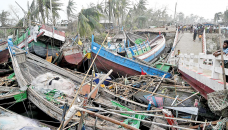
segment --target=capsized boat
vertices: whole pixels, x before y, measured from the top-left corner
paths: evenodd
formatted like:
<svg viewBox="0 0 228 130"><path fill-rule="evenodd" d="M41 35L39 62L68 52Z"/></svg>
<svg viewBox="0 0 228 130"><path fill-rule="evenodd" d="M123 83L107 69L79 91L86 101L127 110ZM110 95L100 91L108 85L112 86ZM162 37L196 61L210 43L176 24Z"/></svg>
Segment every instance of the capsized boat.
<svg viewBox="0 0 228 130"><path fill-rule="evenodd" d="M165 78L170 78L171 76L171 74L167 72L162 71L157 69L143 64L133 60L129 58L124 57L115 52L109 51L109 50L102 47L99 53L98 52L101 45L98 44L94 42L94 36L92 36L92 45L91 50L93 58L98 53L97 59L95 60L96 66L100 71L108 73L107 72L108 70L113 69L113 71L112 75L116 77L121 76L119 75L126 76L126 75L129 76L140 75L142 71L144 71L148 74L150 75L154 75L161 76L161 77L165 74L166 74Z"/></svg>
<svg viewBox="0 0 228 130"><path fill-rule="evenodd" d="M30 28L32 29L27 29L28 33L29 34L25 33L19 38L12 43L20 48L24 48L27 43L28 45L29 52L30 52L39 56L43 58L45 58L47 55L48 53L48 56L52 56L52 58L58 57L60 48L63 44L65 41L65 32L64 32L57 30L54 29L54 32L53 29L53 28L46 25L39 26L35 25L37 26ZM26 36L27 34L28 36Z"/></svg>

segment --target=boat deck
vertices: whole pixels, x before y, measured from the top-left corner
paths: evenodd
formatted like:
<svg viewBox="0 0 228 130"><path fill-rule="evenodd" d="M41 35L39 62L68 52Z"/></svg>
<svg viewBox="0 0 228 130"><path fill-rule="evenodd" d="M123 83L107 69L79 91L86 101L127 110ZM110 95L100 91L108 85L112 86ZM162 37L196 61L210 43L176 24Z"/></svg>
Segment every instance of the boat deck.
<svg viewBox="0 0 228 130"><path fill-rule="evenodd" d="M175 48L175 52L174 54L176 55L179 49L180 51L180 53L183 54L188 54L193 53L195 55L199 55L197 54L202 53L202 44L197 37L194 43L193 38L193 33L188 33L184 32L186 33L179 33L178 39L179 43L178 42Z"/></svg>
<svg viewBox="0 0 228 130"><path fill-rule="evenodd" d="M220 55L219 57L215 57L212 55L207 55L205 52L205 44L202 40L202 43L197 37L195 43L193 40L193 34L189 33L179 33L177 44L174 51L174 55L173 54L169 61L172 64L178 65L179 72L182 74L183 79L189 83L192 87L198 91L207 99L207 94L216 91L224 90L224 85L222 75L222 68L220 64L221 59ZM180 55L178 56L174 56L176 55L178 50L180 50ZM226 61L228 57L224 57ZM226 70L226 74L228 74L228 70ZM228 84L225 85L228 86Z"/></svg>

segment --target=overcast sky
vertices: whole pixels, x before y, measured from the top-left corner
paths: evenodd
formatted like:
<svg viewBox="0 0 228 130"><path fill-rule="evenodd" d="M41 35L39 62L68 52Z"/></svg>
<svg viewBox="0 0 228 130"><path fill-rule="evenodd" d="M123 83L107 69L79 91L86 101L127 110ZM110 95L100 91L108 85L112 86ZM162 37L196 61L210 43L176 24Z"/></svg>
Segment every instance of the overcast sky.
<svg viewBox="0 0 228 130"><path fill-rule="evenodd" d="M196 14L199 16L202 16L207 19L213 19L215 13L220 12L224 12L228 6L228 0L148 0L148 4L147 7L150 8L157 9L166 7L168 12L170 15L174 15L175 8L175 4L177 1L177 12L183 12L185 15ZM9 5L12 5L19 9L17 11L18 12L20 12L20 18L24 16L23 15L22 11L18 7L15 2L16 1L26 10L27 10L27 1L29 1L30 5L32 0L1 0L0 0L1 2L0 6L0 10L5 10L10 11L9 9ZM78 12L83 8L87 8L89 4L89 3L93 2L97 3L98 2L106 1L104 0L74 0L76 3L77 12ZM68 1L69 0L59 0L65 5L61 8L64 9L60 12L61 16L61 19L66 19L66 8ZM135 3L139 0L131 0L131 4L133 2Z"/></svg>

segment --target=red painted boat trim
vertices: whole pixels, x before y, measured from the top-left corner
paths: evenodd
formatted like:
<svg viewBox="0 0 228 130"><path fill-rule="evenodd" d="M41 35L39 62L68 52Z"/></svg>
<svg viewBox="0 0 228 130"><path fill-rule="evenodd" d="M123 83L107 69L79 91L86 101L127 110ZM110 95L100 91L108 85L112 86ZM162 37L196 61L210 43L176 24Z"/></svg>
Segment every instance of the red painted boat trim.
<svg viewBox="0 0 228 130"><path fill-rule="evenodd" d="M0 64L8 62L9 54L9 53L8 49L1 51L0 54Z"/></svg>
<svg viewBox="0 0 228 130"><path fill-rule="evenodd" d="M80 53L77 53L65 56L64 57L68 63L72 64L76 64L77 65L80 61L81 63L82 58L83 60L83 56L82 52L78 52Z"/></svg>
<svg viewBox="0 0 228 130"><path fill-rule="evenodd" d="M196 90L199 91L202 96L206 99L207 99L207 94L213 92L214 92L214 90L198 81L187 74L180 70L178 71L182 74L182 78Z"/></svg>
<svg viewBox="0 0 228 130"><path fill-rule="evenodd" d="M8 41L5 41L1 43L0 42L0 46L8 43L6 42Z"/></svg>
<svg viewBox="0 0 228 130"><path fill-rule="evenodd" d="M134 70L120 65L111 61L107 60L104 58L98 55L95 61L96 66L100 71L108 73L107 72L111 69L113 69L113 71L111 75L115 77L118 77L122 75L132 76L136 75L140 75L140 72ZM94 53L92 53L92 55L94 58L96 54Z"/></svg>
<svg viewBox="0 0 228 130"><path fill-rule="evenodd" d="M50 32L53 32L53 28L48 26L42 25L40 29L44 29ZM65 37L65 32L59 31L54 29L54 33L59 35Z"/></svg>

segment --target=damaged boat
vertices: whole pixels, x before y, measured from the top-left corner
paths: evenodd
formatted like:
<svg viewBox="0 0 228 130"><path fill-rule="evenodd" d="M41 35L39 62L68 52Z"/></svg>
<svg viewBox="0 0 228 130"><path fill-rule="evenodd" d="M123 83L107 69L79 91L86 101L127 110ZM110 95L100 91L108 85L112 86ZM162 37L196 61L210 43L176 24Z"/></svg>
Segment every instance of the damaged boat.
<svg viewBox="0 0 228 130"><path fill-rule="evenodd" d="M98 56L96 60L95 59L96 66L100 71L108 73L107 72L108 70L113 69L114 72L111 74L115 77L121 76L132 76L141 74L142 71L146 72L147 74L152 75L163 76L165 73L167 78L171 77L171 74L146 65L133 60L129 58L124 57L115 52L109 51L111 50L106 49L100 45L94 42L94 36L92 36L91 50L93 58L98 52Z"/></svg>

